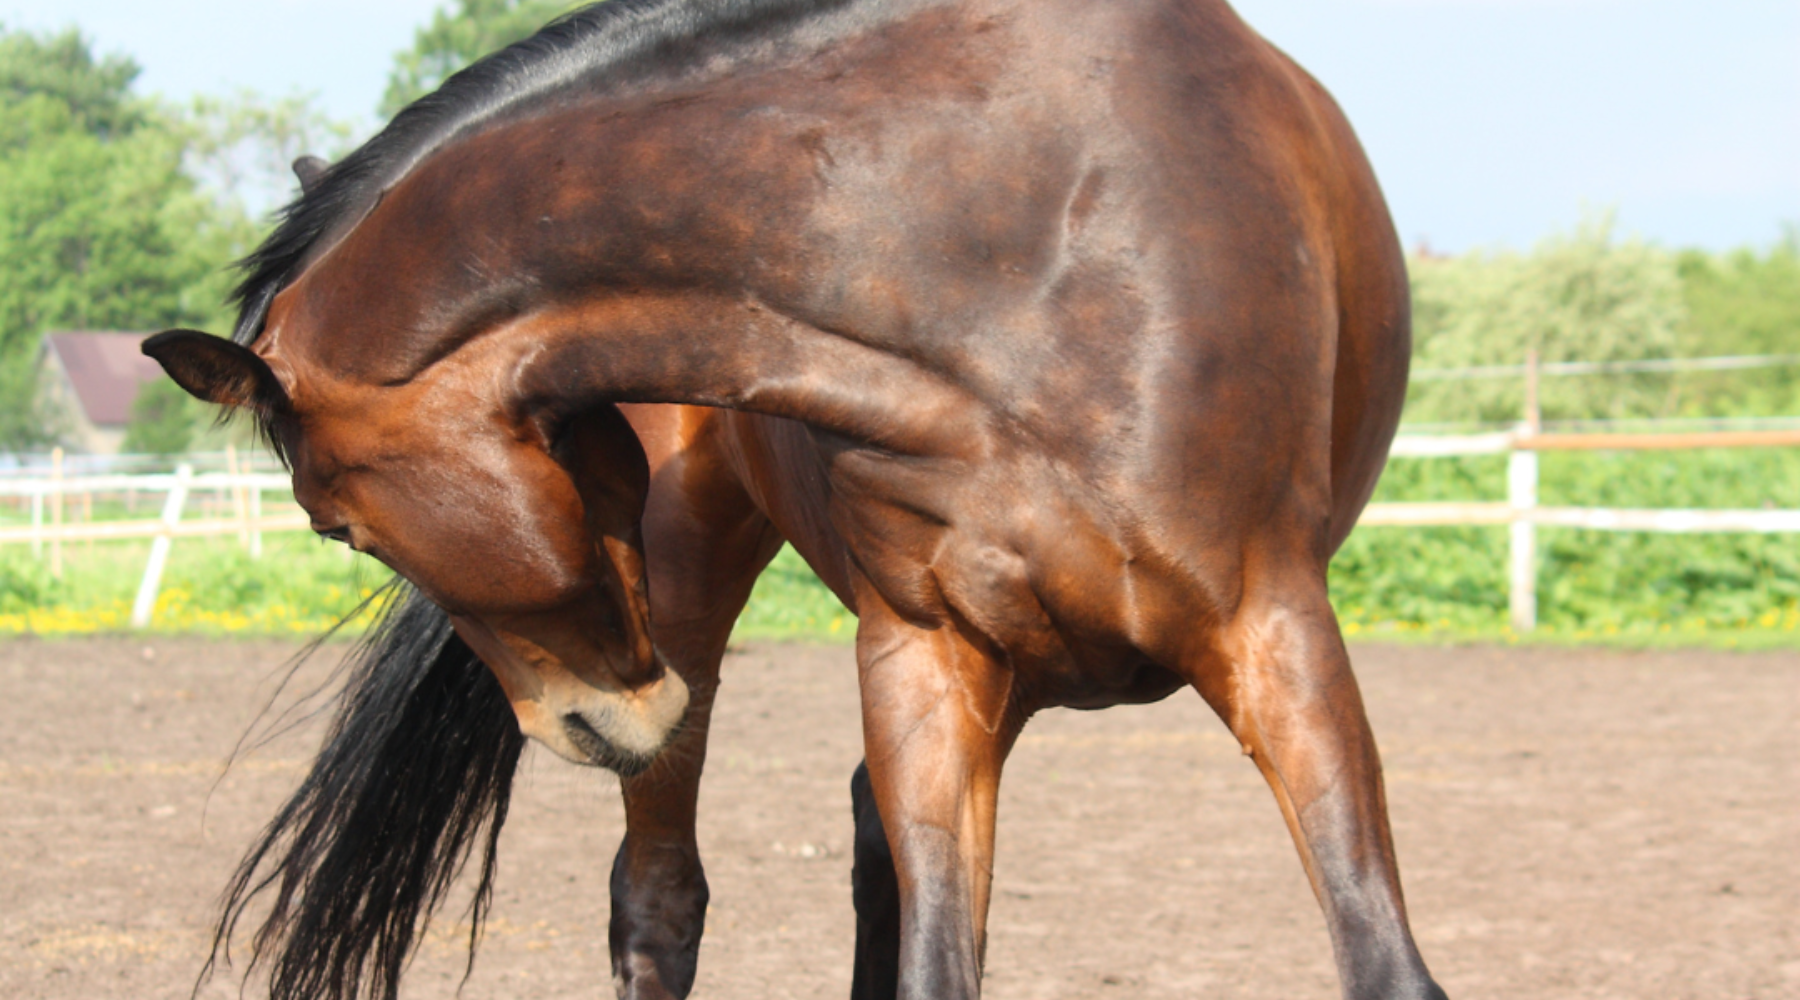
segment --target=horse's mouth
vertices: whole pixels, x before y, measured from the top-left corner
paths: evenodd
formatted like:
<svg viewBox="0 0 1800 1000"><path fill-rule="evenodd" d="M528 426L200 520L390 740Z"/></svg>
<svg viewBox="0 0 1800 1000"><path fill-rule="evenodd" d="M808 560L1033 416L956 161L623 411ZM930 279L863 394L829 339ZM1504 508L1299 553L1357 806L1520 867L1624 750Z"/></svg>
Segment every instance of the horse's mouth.
<svg viewBox="0 0 1800 1000"><path fill-rule="evenodd" d="M587 763L614 771L622 778L633 778L645 772L653 763L661 748L646 754L626 751L604 737L580 714L571 712L564 715L562 721L565 734L572 745L587 758Z"/></svg>

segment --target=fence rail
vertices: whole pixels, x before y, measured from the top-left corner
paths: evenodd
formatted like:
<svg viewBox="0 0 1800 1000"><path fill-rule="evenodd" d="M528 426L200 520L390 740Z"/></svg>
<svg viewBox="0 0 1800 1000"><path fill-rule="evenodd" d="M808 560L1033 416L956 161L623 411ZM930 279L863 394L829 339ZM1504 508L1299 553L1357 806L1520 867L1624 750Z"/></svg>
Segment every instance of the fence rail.
<svg viewBox="0 0 1800 1000"><path fill-rule="evenodd" d="M263 533L308 530L311 520L301 511L264 512L264 493L279 492L291 503L291 480L286 474L250 471L248 462L240 466L234 451L226 456L232 471L195 474L192 464L181 464L173 473L65 475L61 451L53 454L48 476L0 478L0 497L29 498L30 524L0 526L0 543L29 543L39 555L48 544L53 574L61 577L63 543L151 538L151 550L135 597L131 622L136 629L149 626L173 539L237 534L254 557L261 557ZM96 495L121 494L133 496L165 494L161 515L157 519L93 520L91 503ZM191 495L209 491L229 499L233 516L182 520ZM81 496L87 517L74 523L65 519L65 500Z"/></svg>
<svg viewBox="0 0 1800 1000"><path fill-rule="evenodd" d="M33 543L122 540L167 536L176 537L196 537L241 534L247 532L265 533L307 530L311 520L303 513L284 513L247 520L213 518L168 524L160 520L101 521L89 523L68 523L57 525L0 527L0 544L27 542Z"/></svg>
<svg viewBox="0 0 1800 1000"><path fill-rule="evenodd" d="M1512 365L1489 365L1457 368L1415 369L1409 374L1413 382L1482 379L1531 376L1534 368L1538 374L1552 376L1706 372L1800 366L1800 354L1777 355L1725 356L1597 362L1590 361L1527 363Z"/></svg>
<svg viewBox="0 0 1800 1000"><path fill-rule="evenodd" d="M1456 436L1402 435L1393 442L1392 457L1423 459L1475 455L1508 455L1506 502L1378 503L1366 508L1359 525L1372 527L1505 526L1509 528L1509 610L1515 630L1531 631L1536 625L1536 530L1540 527L1655 533L1800 533L1800 510L1634 509L1541 506L1537 503L1539 454L1548 451L1597 450L1680 450L1734 447L1800 447L1800 429L1658 433L1536 433L1523 426L1517 431ZM236 534L258 555L263 532L307 531L310 519L295 509L264 514L264 494L275 493L291 504L291 481L286 474L248 470L198 473L188 464L171 473L61 476L59 462L48 476L0 478L0 497L31 498L32 524L0 527L0 544L31 543L39 553L48 544L58 573L63 542L152 538L152 549L134 604L133 625L147 627L173 539ZM166 494L160 518L66 523L62 503L69 496L120 493L140 495ZM183 520L183 512L194 492L208 491L231 499L232 516Z"/></svg>
<svg viewBox="0 0 1800 1000"><path fill-rule="evenodd" d="M1748 447L1800 447L1800 430L1721 431L1673 433L1545 434L1523 425L1515 432L1460 436L1400 436L1389 454L1395 457L1420 458L1507 454L1508 499L1504 502L1395 503L1370 504L1358 522L1363 526L1509 526L1509 616L1515 631L1528 632L1536 628L1536 529L1541 526L1610 531L1664 533L1800 533L1800 510L1728 509L1643 509L1544 507L1538 505L1539 453L1547 451L1629 451Z"/></svg>

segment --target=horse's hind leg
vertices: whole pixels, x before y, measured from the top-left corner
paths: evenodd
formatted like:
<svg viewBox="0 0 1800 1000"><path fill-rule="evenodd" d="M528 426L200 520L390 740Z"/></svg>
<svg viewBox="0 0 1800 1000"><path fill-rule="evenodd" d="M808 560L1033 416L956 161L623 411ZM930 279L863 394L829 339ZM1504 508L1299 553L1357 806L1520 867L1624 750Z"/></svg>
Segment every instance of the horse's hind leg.
<svg viewBox="0 0 1800 1000"><path fill-rule="evenodd" d="M851 782L855 831L852 879L856 927L855 960L851 1000L892 1000L897 994L901 915L899 887L893 859L869 777L867 763L858 765Z"/></svg>
<svg viewBox="0 0 1800 1000"><path fill-rule="evenodd" d="M1444 994L1427 973L1408 926L1388 820L1378 754L1323 581L1315 580L1275 593L1249 596L1222 634L1217 653L1193 672L1192 681L1234 732L1275 793L1328 924L1345 997L1354 1000L1443 1000Z"/></svg>

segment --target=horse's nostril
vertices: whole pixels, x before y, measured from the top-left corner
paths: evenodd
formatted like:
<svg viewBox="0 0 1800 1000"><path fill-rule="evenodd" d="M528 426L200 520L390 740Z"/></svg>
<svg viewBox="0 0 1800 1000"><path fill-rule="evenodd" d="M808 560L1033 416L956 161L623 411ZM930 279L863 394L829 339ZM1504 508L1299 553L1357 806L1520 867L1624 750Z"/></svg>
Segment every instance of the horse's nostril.
<svg viewBox="0 0 1800 1000"><path fill-rule="evenodd" d="M601 627L608 636L616 640L623 640L625 636L624 622L619 610L615 603L609 600L601 600L597 617Z"/></svg>

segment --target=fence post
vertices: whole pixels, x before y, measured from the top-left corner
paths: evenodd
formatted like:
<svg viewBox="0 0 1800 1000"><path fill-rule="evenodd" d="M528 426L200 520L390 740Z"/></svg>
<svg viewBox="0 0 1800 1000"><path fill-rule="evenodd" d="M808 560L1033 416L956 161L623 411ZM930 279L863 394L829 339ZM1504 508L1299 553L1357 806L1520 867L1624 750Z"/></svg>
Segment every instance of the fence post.
<svg viewBox="0 0 1800 1000"><path fill-rule="evenodd" d="M1510 527L1510 586L1509 605L1512 628L1519 633L1535 630L1537 614L1535 587L1535 524L1529 519L1531 510L1537 506L1538 456L1536 452L1514 448L1508 454L1508 502L1513 509Z"/></svg>
<svg viewBox="0 0 1800 1000"><path fill-rule="evenodd" d="M1537 451L1519 449L1514 442L1508 456L1508 501L1513 510L1509 530L1509 608L1511 625L1515 632L1524 633L1534 631L1537 621L1537 605L1535 589L1535 523L1528 518L1538 502L1539 458ZM1535 436L1541 432L1540 359L1536 347L1528 350L1525 364L1524 419L1517 432L1521 436Z"/></svg>
<svg viewBox="0 0 1800 1000"><path fill-rule="evenodd" d="M252 486L249 491L250 545L250 555L253 560L260 560L263 554L262 509L263 498L261 486Z"/></svg>
<svg viewBox="0 0 1800 1000"><path fill-rule="evenodd" d="M51 572L54 579L61 579L63 575L63 547L60 530L64 521L64 449L56 446L52 453L52 485L54 492L51 502L52 522L55 533L51 541Z"/></svg>
<svg viewBox="0 0 1800 1000"><path fill-rule="evenodd" d="M191 465L182 463L176 471L176 477L164 506L162 517L163 530L153 541L150 556L135 600L132 617L132 627L141 629L149 627L172 540L172 529L179 522L182 509L186 501L193 470Z"/></svg>
<svg viewBox="0 0 1800 1000"><path fill-rule="evenodd" d="M42 531L44 516L44 490L41 484L33 484L34 488L30 500L31 504L32 544L33 559L42 558L44 541Z"/></svg>
<svg viewBox="0 0 1800 1000"><path fill-rule="evenodd" d="M250 511L244 482L242 478L245 473L239 462L235 446L227 442L226 453L228 472L232 481L232 495L236 514L241 526L239 534L240 542L248 549L250 545Z"/></svg>

